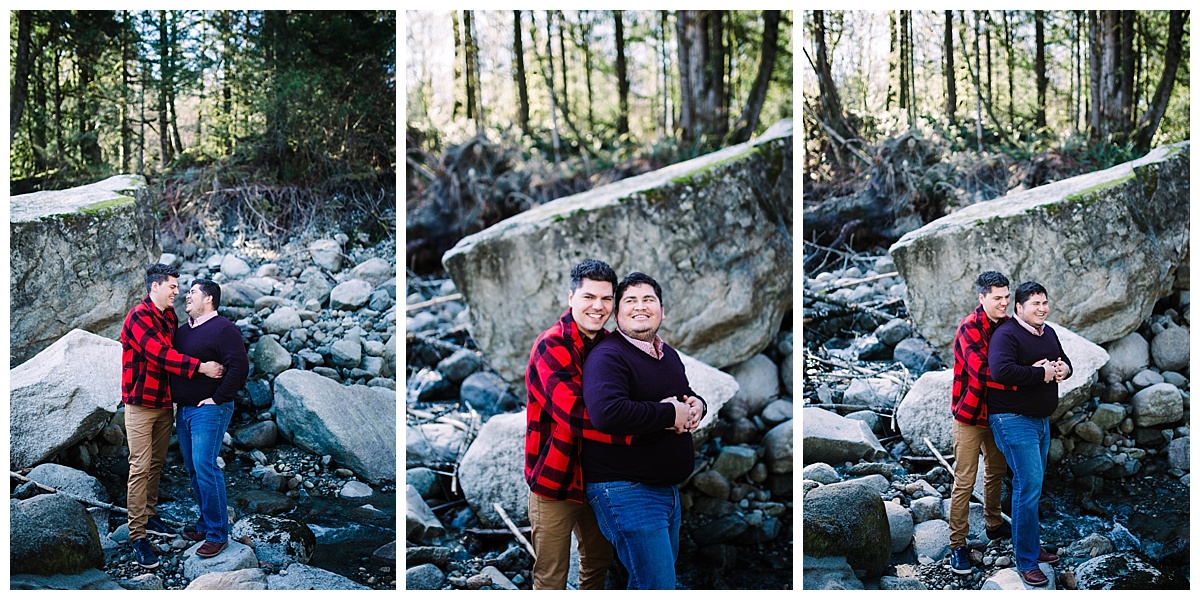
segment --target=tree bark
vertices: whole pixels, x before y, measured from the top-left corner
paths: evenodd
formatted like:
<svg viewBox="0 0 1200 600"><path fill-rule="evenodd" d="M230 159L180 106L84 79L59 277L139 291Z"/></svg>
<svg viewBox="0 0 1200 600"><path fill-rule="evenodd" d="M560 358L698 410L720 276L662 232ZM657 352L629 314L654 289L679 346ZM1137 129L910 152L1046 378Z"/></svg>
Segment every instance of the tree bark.
<svg viewBox="0 0 1200 600"><path fill-rule="evenodd" d="M623 136L629 133L629 108L628 99L630 88L627 68L623 19L623 11L612 11L614 19L615 31L616 59L616 71L618 90L618 106L617 133L618 137Z"/></svg>
<svg viewBox="0 0 1200 600"><path fill-rule="evenodd" d="M980 83L980 79L977 75L974 79L974 84L976 95L976 131L978 152L983 153L983 138L982 113L983 97ZM975 73L981 73L981 63L979 39L980 35L980 23L981 19L980 15L981 11L976 10L974 16L974 34L973 43L975 55Z"/></svg>
<svg viewBox="0 0 1200 600"><path fill-rule="evenodd" d="M1008 86L1008 122L1009 128L1015 130L1014 72L1013 34L1011 25L1008 19L1008 11L1002 11L1006 53L1007 80Z"/></svg>
<svg viewBox="0 0 1200 600"><path fill-rule="evenodd" d="M888 11L889 21L889 46L887 91L885 101L885 111L890 111L893 100L897 96L892 82L901 78L898 72L898 36L896 14L894 11Z"/></svg>
<svg viewBox="0 0 1200 600"><path fill-rule="evenodd" d="M768 10L763 12L764 26L762 52L758 72L745 107L728 140L731 145L748 141L757 127L762 107L766 97L777 54L779 24L782 11Z"/></svg>
<svg viewBox="0 0 1200 600"><path fill-rule="evenodd" d="M465 46L462 40L458 10L452 10L451 12L453 43L454 41L455 59L452 63L453 69L454 90L465 89L471 84L462 81L465 63L466 65ZM459 113L464 107L457 91L454 95L454 103L451 117L456 120Z"/></svg>
<svg viewBox="0 0 1200 600"><path fill-rule="evenodd" d="M1090 88L1088 112L1088 125L1089 139L1094 143L1099 141L1103 136L1102 113L1103 107L1102 49L1100 44L1101 34L1101 15L1099 11L1092 10L1087 12L1089 17L1089 70Z"/></svg>
<svg viewBox="0 0 1200 600"><path fill-rule="evenodd" d="M562 88L560 107L565 120L569 120L572 113L571 106L571 98L568 85L568 63L565 45L566 31L570 26L563 11L559 10L556 12L559 23L558 32L558 39L560 52L559 56Z"/></svg>
<svg viewBox="0 0 1200 600"><path fill-rule="evenodd" d="M530 134L530 111L527 80L524 61L523 32L521 24L521 10L514 10L513 50L515 71L514 77L517 88L519 102L517 120L522 132L526 135Z"/></svg>
<svg viewBox="0 0 1200 600"><path fill-rule="evenodd" d="M160 142L160 167L165 170L174 158L174 151L169 133L168 93L167 89L170 84L169 65L168 58L170 50L169 45L168 25L165 11L158 10L159 53L160 81L157 95L158 131Z"/></svg>
<svg viewBox="0 0 1200 600"><path fill-rule="evenodd" d="M1120 11L1120 70L1119 74L1120 86L1118 92L1118 118L1123 132L1132 132L1134 124L1133 105L1135 76L1134 69L1134 53L1133 49L1134 35L1134 11Z"/></svg>
<svg viewBox="0 0 1200 600"><path fill-rule="evenodd" d="M953 39L953 11L945 10L944 39L945 74L947 94L946 99L946 113L950 126L956 126L956 119L955 112L957 103L955 83Z"/></svg>
<svg viewBox="0 0 1200 600"><path fill-rule="evenodd" d="M19 127L28 94L28 85L31 68L30 49L32 22L32 11L18 11L18 38L14 77L10 93L10 145Z"/></svg>
<svg viewBox="0 0 1200 600"><path fill-rule="evenodd" d="M1035 23L1035 45L1036 49L1035 60L1035 71L1037 90L1037 103L1035 119L1035 124L1039 129L1046 127L1046 92L1047 84L1045 54L1044 12L1037 9L1034 13Z"/></svg>
<svg viewBox="0 0 1200 600"><path fill-rule="evenodd" d="M595 132L594 103L594 97L592 75L592 54L590 41L592 26L590 21L591 17L588 11L581 11L579 24L580 32L580 46L584 56L584 71L587 102L587 123L589 132Z"/></svg>
<svg viewBox="0 0 1200 600"><path fill-rule="evenodd" d="M846 140L857 138L859 136L847 122L843 113L839 94L831 73L826 44L826 36L823 11L813 11L813 39L816 46L816 63L815 68L818 82L822 121L826 123L842 138Z"/></svg>
<svg viewBox="0 0 1200 600"><path fill-rule="evenodd" d="M1148 108L1140 123L1135 139L1135 146L1143 152L1149 150L1162 118L1168 105L1175 81L1175 76L1183 54L1182 40L1184 27L1190 11L1172 10L1170 14L1168 39L1163 72Z"/></svg>

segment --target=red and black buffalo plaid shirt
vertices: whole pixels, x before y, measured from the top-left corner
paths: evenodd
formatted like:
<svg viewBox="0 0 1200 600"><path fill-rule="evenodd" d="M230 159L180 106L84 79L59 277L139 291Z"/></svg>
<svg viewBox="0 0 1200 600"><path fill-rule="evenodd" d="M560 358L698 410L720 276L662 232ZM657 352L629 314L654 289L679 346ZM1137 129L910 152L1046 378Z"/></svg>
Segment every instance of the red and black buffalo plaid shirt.
<svg viewBox="0 0 1200 600"><path fill-rule="evenodd" d="M990 338L997 326L1007 320L1007 315L993 324L987 316L982 305L977 305L976 309L960 323L953 344L954 359L951 407L954 418L963 424L987 428L988 416L986 402L986 388L989 384L988 347Z"/></svg>
<svg viewBox="0 0 1200 600"><path fill-rule="evenodd" d="M585 499L580 454L583 439L629 446L633 436L614 436L597 431L589 420L582 397L582 369L587 350L583 337L573 320L571 312L567 311L556 324L539 335L533 346L526 374L528 397L525 454L525 477L532 493L554 500L567 500L583 504ZM597 342L608 332L602 331L597 334Z"/></svg>
<svg viewBox="0 0 1200 600"><path fill-rule="evenodd" d="M120 337L122 345L122 401L126 404L138 405L148 408L167 409L172 407L169 380L169 373L191 378L198 370L201 361L175 351L171 346L173 335L177 325L177 318L173 309L169 307L164 311L159 311L148 296L143 301L130 310L124 322Z"/></svg>

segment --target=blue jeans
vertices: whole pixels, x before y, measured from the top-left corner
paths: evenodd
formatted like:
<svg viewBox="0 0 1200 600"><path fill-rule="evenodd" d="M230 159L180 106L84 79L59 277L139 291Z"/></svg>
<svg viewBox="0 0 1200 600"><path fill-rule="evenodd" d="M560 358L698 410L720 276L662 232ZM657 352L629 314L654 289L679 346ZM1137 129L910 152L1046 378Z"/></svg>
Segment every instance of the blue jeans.
<svg viewBox="0 0 1200 600"><path fill-rule="evenodd" d="M1040 544L1038 505L1045 473L1050 439L1049 423L1047 418L1039 418L1013 413L989 414L988 421L996 443L1013 472L1012 511L1012 538L1014 558L1018 569L1022 571L1037 569Z"/></svg>
<svg viewBox="0 0 1200 600"><path fill-rule="evenodd" d="M586 492L602 533L616 548L619 559L629 572L628 589L675 589L675 562L678 556L681 513L678 488L674 486L654 486L628 481L586 483Z"/></svg>
<svg viewBox="0 0 1200 600"><path fill-rule="evenodd" d="M232 401L220 405L191 406L180 406L176 416L176 428L181 451L200 513L196 528L206 536L206 540L218 543L228 542L228 515L225 484L222 470L216 465L223 438L235 408Z"/></svg>

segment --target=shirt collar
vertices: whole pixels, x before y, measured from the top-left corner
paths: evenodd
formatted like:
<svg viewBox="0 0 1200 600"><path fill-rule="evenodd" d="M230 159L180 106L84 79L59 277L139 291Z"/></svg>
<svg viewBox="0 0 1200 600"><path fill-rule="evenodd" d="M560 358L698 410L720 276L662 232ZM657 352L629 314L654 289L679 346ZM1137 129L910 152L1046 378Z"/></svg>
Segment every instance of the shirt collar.
<svg viewBox="0 0 1200 600"><path fill-rule="evenodd" d="M1025 329L1031 333L1037 336L1041 336L1045 327L1044 323L1041 330L1036 329L1031 325L1026 322L1022 319L1018 317L1013 318Z"/></svg>
<svg viewBox="0 0 1200 600"><path fill-rule="evenodd" d="M656 334L651 343L635 339L626 334L618 328L617 331L627 340L637 348L641 350L656 359L661 359L663 355L662 348L663 342L661 338Z"/></svg>
<svg viewBox="0 0 1200 600"><path fill-rule="evenodd" d="M198 319L193 319L189 316L188 324L190 328L194 329L207 322L218 315L218 311L214 310L202 316Z"/></svg>

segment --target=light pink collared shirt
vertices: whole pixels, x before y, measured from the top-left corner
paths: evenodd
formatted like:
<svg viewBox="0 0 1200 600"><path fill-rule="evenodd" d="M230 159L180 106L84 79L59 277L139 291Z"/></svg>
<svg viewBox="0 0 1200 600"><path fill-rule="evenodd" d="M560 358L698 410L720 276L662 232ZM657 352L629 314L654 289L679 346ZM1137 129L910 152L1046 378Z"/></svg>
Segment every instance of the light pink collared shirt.
<svg viewBox="0 0 1200 600"><path fill-rule="evenodd" d="M656 334L652 342L641 341L631 337L626 334L618 328L618 330L622 336L636 347L656 359L661 359L663 355L662 348L663 340Z"/></svg>
<svg viewBox="0 0 1200 600"><path fill-rule="evenodd" d="M1028 323L1024 319L1017 317L1014 319L1024 328L1028 331L1037 336L1041 336L1043 331L1044 327L1040 329L1034 327Z"/></svg>
<svg viewBox="0 0 1200 600"><path fill-rule="evenodd" d="M214 310L202 316L198 319L193 319L189 317L188 324L191 329L194 329L207 322L218 315L218 311Z"/></svg>

